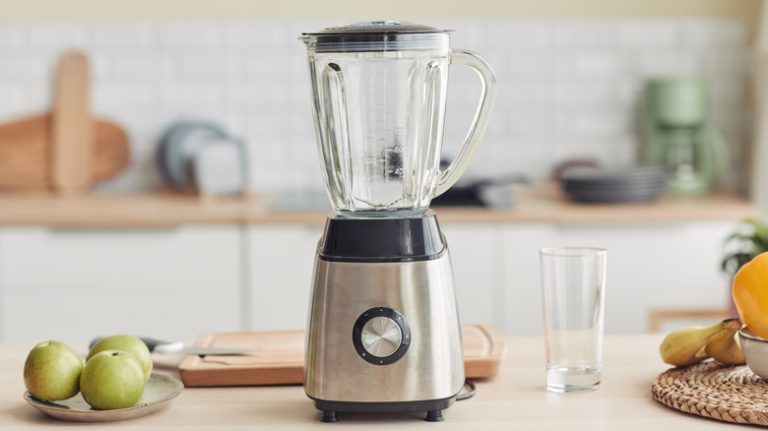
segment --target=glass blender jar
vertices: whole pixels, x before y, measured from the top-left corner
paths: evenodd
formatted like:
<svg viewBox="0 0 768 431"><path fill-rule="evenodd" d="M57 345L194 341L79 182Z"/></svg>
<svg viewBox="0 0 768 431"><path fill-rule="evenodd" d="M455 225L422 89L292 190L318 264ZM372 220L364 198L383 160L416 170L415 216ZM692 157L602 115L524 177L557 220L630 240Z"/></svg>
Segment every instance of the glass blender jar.
<svg viewBox="0 0 768 431"><path fill-rule="evenodd" d="M448 248L429 204L432 198L448 190L463 173L484 133L494 101L495 77L489 65L474 53L450 48L449 33L432 27L391 21L373 21L304 34L313 91L314 123L326 186L334 211L317 246L306 348L305 390L327 422L338 420L338 411L425 411L427 421L442 421L442 410L450 406L465 382L460 328ZM451 63L464 64L476 70L482 83L479 105L463 145L456 158L444 172L439 167L449 70Z"/></svg>
<svg viewBox="0 0 768 431"><path fill-rule="evenodd" d="M455 183L464 171L485 131L494 100L495 78L492 70L484 60L472 52L450 48L448 32L427 26L391 21L375 21L327 29L320 32L303 34L302 40L306 43L313 90L314 123L326 186L335 212L341 216L399 216L423 213L427 209L432 198L443 193ZM477 71L482 81L480 102L464 144L453 163L444 172L439 169L440 150L442 143L449 67L451 63L467 65Z"/></svg>

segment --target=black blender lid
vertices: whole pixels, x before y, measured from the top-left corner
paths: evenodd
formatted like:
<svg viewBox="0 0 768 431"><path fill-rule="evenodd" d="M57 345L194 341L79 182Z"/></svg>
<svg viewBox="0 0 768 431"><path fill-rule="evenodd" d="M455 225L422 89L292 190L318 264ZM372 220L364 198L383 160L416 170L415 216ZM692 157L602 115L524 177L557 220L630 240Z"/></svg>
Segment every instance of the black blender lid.
<svg viewBox="0 0 768 431"><path fill-rule="evenodd" d="M444 33L448 31L425 25L403 21L391 20L380 20L378 21L370 21L354 23L341 26L331 27L326 28L318 32L313 32L303 33L303 35L308 35L312 36L353 33L362 34L380 34L403 33Z"/></svg>
<svg viewBox="0 0 768 431"><path fill-rule="evenodd" d="M309 46L314 47L316 52L365 52L388 51L426 51L447 49L448 43L448 31L421 24L392 20L380 20L363 22L328 28L317 32L302 33L302 40Z"/></svg>

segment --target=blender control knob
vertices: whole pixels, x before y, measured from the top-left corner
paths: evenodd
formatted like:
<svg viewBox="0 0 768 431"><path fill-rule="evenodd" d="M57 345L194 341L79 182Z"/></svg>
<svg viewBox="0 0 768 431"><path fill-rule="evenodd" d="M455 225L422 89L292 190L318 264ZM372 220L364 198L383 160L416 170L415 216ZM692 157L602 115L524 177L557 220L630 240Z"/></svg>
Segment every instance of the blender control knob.
<svg viewBox="0 0 768 431"><path fill-rule="evenodd" d="M386 317L375 317L365 323L362 330L361 337L362 345L368 353L378 357L386 357L394 353L400 346L402 339L402 332L395 321Z"/></svg>
<svg viewBox="0 0 768 431"><path fill-rule="evenodd" d="M374 307L361 314L355 323L353 330L353 344L359 356L366 361L375 365L387 365L398 361L407 351L411 341L410 329L403 315L389 307Z"/></svg>

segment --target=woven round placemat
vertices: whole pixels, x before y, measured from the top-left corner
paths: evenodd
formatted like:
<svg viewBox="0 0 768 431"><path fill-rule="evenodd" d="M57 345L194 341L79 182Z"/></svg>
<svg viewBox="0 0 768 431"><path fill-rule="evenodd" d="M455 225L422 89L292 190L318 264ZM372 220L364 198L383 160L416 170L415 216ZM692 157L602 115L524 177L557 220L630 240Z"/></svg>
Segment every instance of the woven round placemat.
<svg viewBox="0 0 768 431"><path fill-rule="evenodd" d="M732 366L711 362L706 362L688 367L670 369L657 377L652 384L652 395L655 400L671 408L688 413L727 422L768 426L768 383L757 376L746 366Z"/></svg>

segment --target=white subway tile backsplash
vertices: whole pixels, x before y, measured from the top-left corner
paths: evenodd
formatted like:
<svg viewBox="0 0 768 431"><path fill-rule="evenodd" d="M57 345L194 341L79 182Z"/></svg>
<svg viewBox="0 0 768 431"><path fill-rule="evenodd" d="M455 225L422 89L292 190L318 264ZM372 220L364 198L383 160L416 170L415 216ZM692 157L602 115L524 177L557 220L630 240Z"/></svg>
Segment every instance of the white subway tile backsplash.
<svg viewBox="0 0 768 431"><path fill-rule="evenodd" d="M600 47L618 47L618 40L619 26L617 22L605 20L595 21L588 20L586 21L562 21L552 25L549 29L553 35L553 42L555 46L562 50L567 50L583 48L592 49Z"/></svg>
<svg viewBox="0 0 768 431"><path fill-rule="evenodd" d="M4 53L0 55L0 79L6 80L18 80L30 78L43 78L49 76L52 69L52 62L50 65L42 56L35 54L9 53Z"/></svg>
<svg viewBox="0 0 768 431"><path fill-rule="evenodd" d="M625 64L622 57L615 51L604 51L595 53L583 52L572 55L561 55L556 63L560 75L565 74L571 76L582 76L599 79L607 77L612 78L624 72Z"/></svg>
<svg viewBox="0 0 768 431"><path fill-rule="evenodd" d="M9 51L17 51L21 50L25 47L27 40L27 35L26 28L21 25L8 24L4 26L0 27L0 52Z"/></svg>
<svg viewBox="0 0 768 431"><path fill-rule="evenodd" d="M137 82L127 82L117 83L109 81L99 80L93 82L92 97L93 105L100 110L109 110L115 107L129 115L131 111L126 111L126 107L135 110L137 114L141 114L141 109L150 106L154 106L157 102L157 89L151 83Z"/></svg>
<svg viewBox="0 0 768 431"><path fill-rule="evenodd" d="M714 19L710 20L704 19L698 19L694 20L683 20L680 27L682 43L684 47L701 47L707 49L720 46L735 47L743 47L746 39L745 30L744 26L738 21L734 21Z"/></svg>
<svg viewBox="0 0 768 431"><path fill-rule="evenodd" d="M156 45L156 41L157 37L155 29L151 24L133 23L128 24L124 23L105 23L103 24L95 24L92 28L93 46L97 48L111 48L123 50L129 49L132 50L144 51L153 49Z"/></svg>
<svg viewBox="0 0 768 431"><path fill-rule="evenodd" d="M539 51L543 49L550 49L554 43L556 37L551 30L551 26L547 22L537 21L493 21L473 28L477 47L494 46L509 48L513 50L524 50ZM456 28L463 30L456 33L456 37L462 37L464 25L459 23ZM482 44L484 34L485 40Z"/></svg>
<svg viewBox="0 0 768 431"><path fill-rule="evenodd" d="M28 27L29 49L49 52L56 52L66 49L85 47L90 41L90 35L89 26L76 23L37 23L32 24Z"/></svg>
<svg viewBox="0 0 768 431"><path fill-rule="evenodd" d="M553 103L559 107L576 108L580 108L615 106L618 103L619 89L616 82L611 81L607 82L592 81L590 82L565 82L552 85Z"/></svg>
<svg viewBox="0 0 768 431"><path fill-rule="evenodd" d="M648 77L684 75L696 74L701 72L701 63L695 54L689 51L683 50L646 51L639 54L636 65L639 76L643 78Z"/></svg>
<svg viewBox="0 0 768 431"><path fill-rule="evenodd" d="M112 66L112 61L106 53L102 52L91 52L89 57L90 65L90 70L91 78L96 79L103 79L108 77L111 73Z"/></svg>
<svg viewBox="0 0 768 431"><path fill-rule="evenodd" d="M178 66L171 55L163 53L155 52L156 53L140 54L129 53L122 55L111 55L111 72L118 81L127 78L137 80L144 80L155 81L163 79L171 79L175 76Z"/></svg>
<svg viewBox="0 0 768 431"><path fill-rule="evenodd" d="M175 79L177 80L163 82L159 87L159 94L161 106L167 109L177 109L183 113L202 111L211 109L211 105L216 104L222 101L222 88L216 83L209 80L189 80Z"/></svg>
<svg viewBox="0 0 768 431"><path fill-rule="evenodd" d="M214 51L220 50L224 47L223 42L223 27L222 23L207 22L166 22L157 24L159 47L167 51L191 51L195 52Z"/></svg>
<svg viewBox="0 0 768 431"><path fill-rule="evenodd" d="M24 92L21 86L8 85L0 87L0 115L5 116L13 114L20 104L23 99Z"/></svg>
<svg viewBox="0 0 768 431"><path fill-rule="evenodd" d="M672 25L666 20L649 20L645 21L622 21L618 23L618 31L619 43L623 49L662 49L677 45L681 38L679 26Z"/></svg>
<svg viewBox="0 0 768 431"><path fill-rule="evenodd" d="M94 114L120 122L129 132L134 163L123 176L98 188L105 191L156 187L160 183L154 165L154 146L167 124L179 120L209 120L248 142L255 189L319 188L321 179L312 120L310 87L305 50L299 34L344 22L244 22L192 21L188 22L60 23L0 24L0 120L49 109L52 90L52 72L61 50L78 47L91 54L93 82L92 97ZM618 166L635 162L642 139L637 136L635 116L639 110L644 78L661 75L702 74L711 82L712 116L725 134L735 156L741 154L748 138L745 90L752 60L745 42L744 26L737 21L704 19L620 19L616 20L457 20L426 23L451 30L452 47L475 50L488 60L496 71L498 95L494 115L468 175L482 176L518 172L539 180L548 176L552 166L567 157L593 157L608 165ZM455 156L465 136L478 100L480 84L471 68L451 66L443 155Z"/></svg>
<svg viewBox="0 0 768 431"><path fill-rule="evenodd" d="M750 72L752 65L752 59L746 46L740 47L721 48L700 54L700 60L703 72L713 75L742 75L734 77L737 79L742 79ZM733 79L733 76L728 76L724 79Z"/></svg>
<svg viewBox="0 0 768 431"><path fill-rule="evenodd" d="M205 55L191 54L187 54L180 58L178 65L178 72L181 77L210 78L226 79L232 77L237 77L242 76L245 72L245 60L242 58L224 55L215 55L211 54Z"/></svg>
<svg viewBox="0 0 768 431"><path fill-rule="evenodd" d="M278 23L227 23L224 27L223 33L224 43L228 50L254 51L273 50L277 47L284 44L282 38L285 31L281 31L284 26ZM298 33L295 38L298 39Z"/></svg>
<svg viewBox="0 0 768 431"><path fill-rule="evenodd" d="M17 117L22 115L26 115L32 113L38 113L49 110L52 102L52 94L53 88L50 86L40 86L36 80L29 80L19 88L23 88L23 97L18 106L17 105L17 110L13 115ZM0 81L4 81L1 77Z"/></svg>

